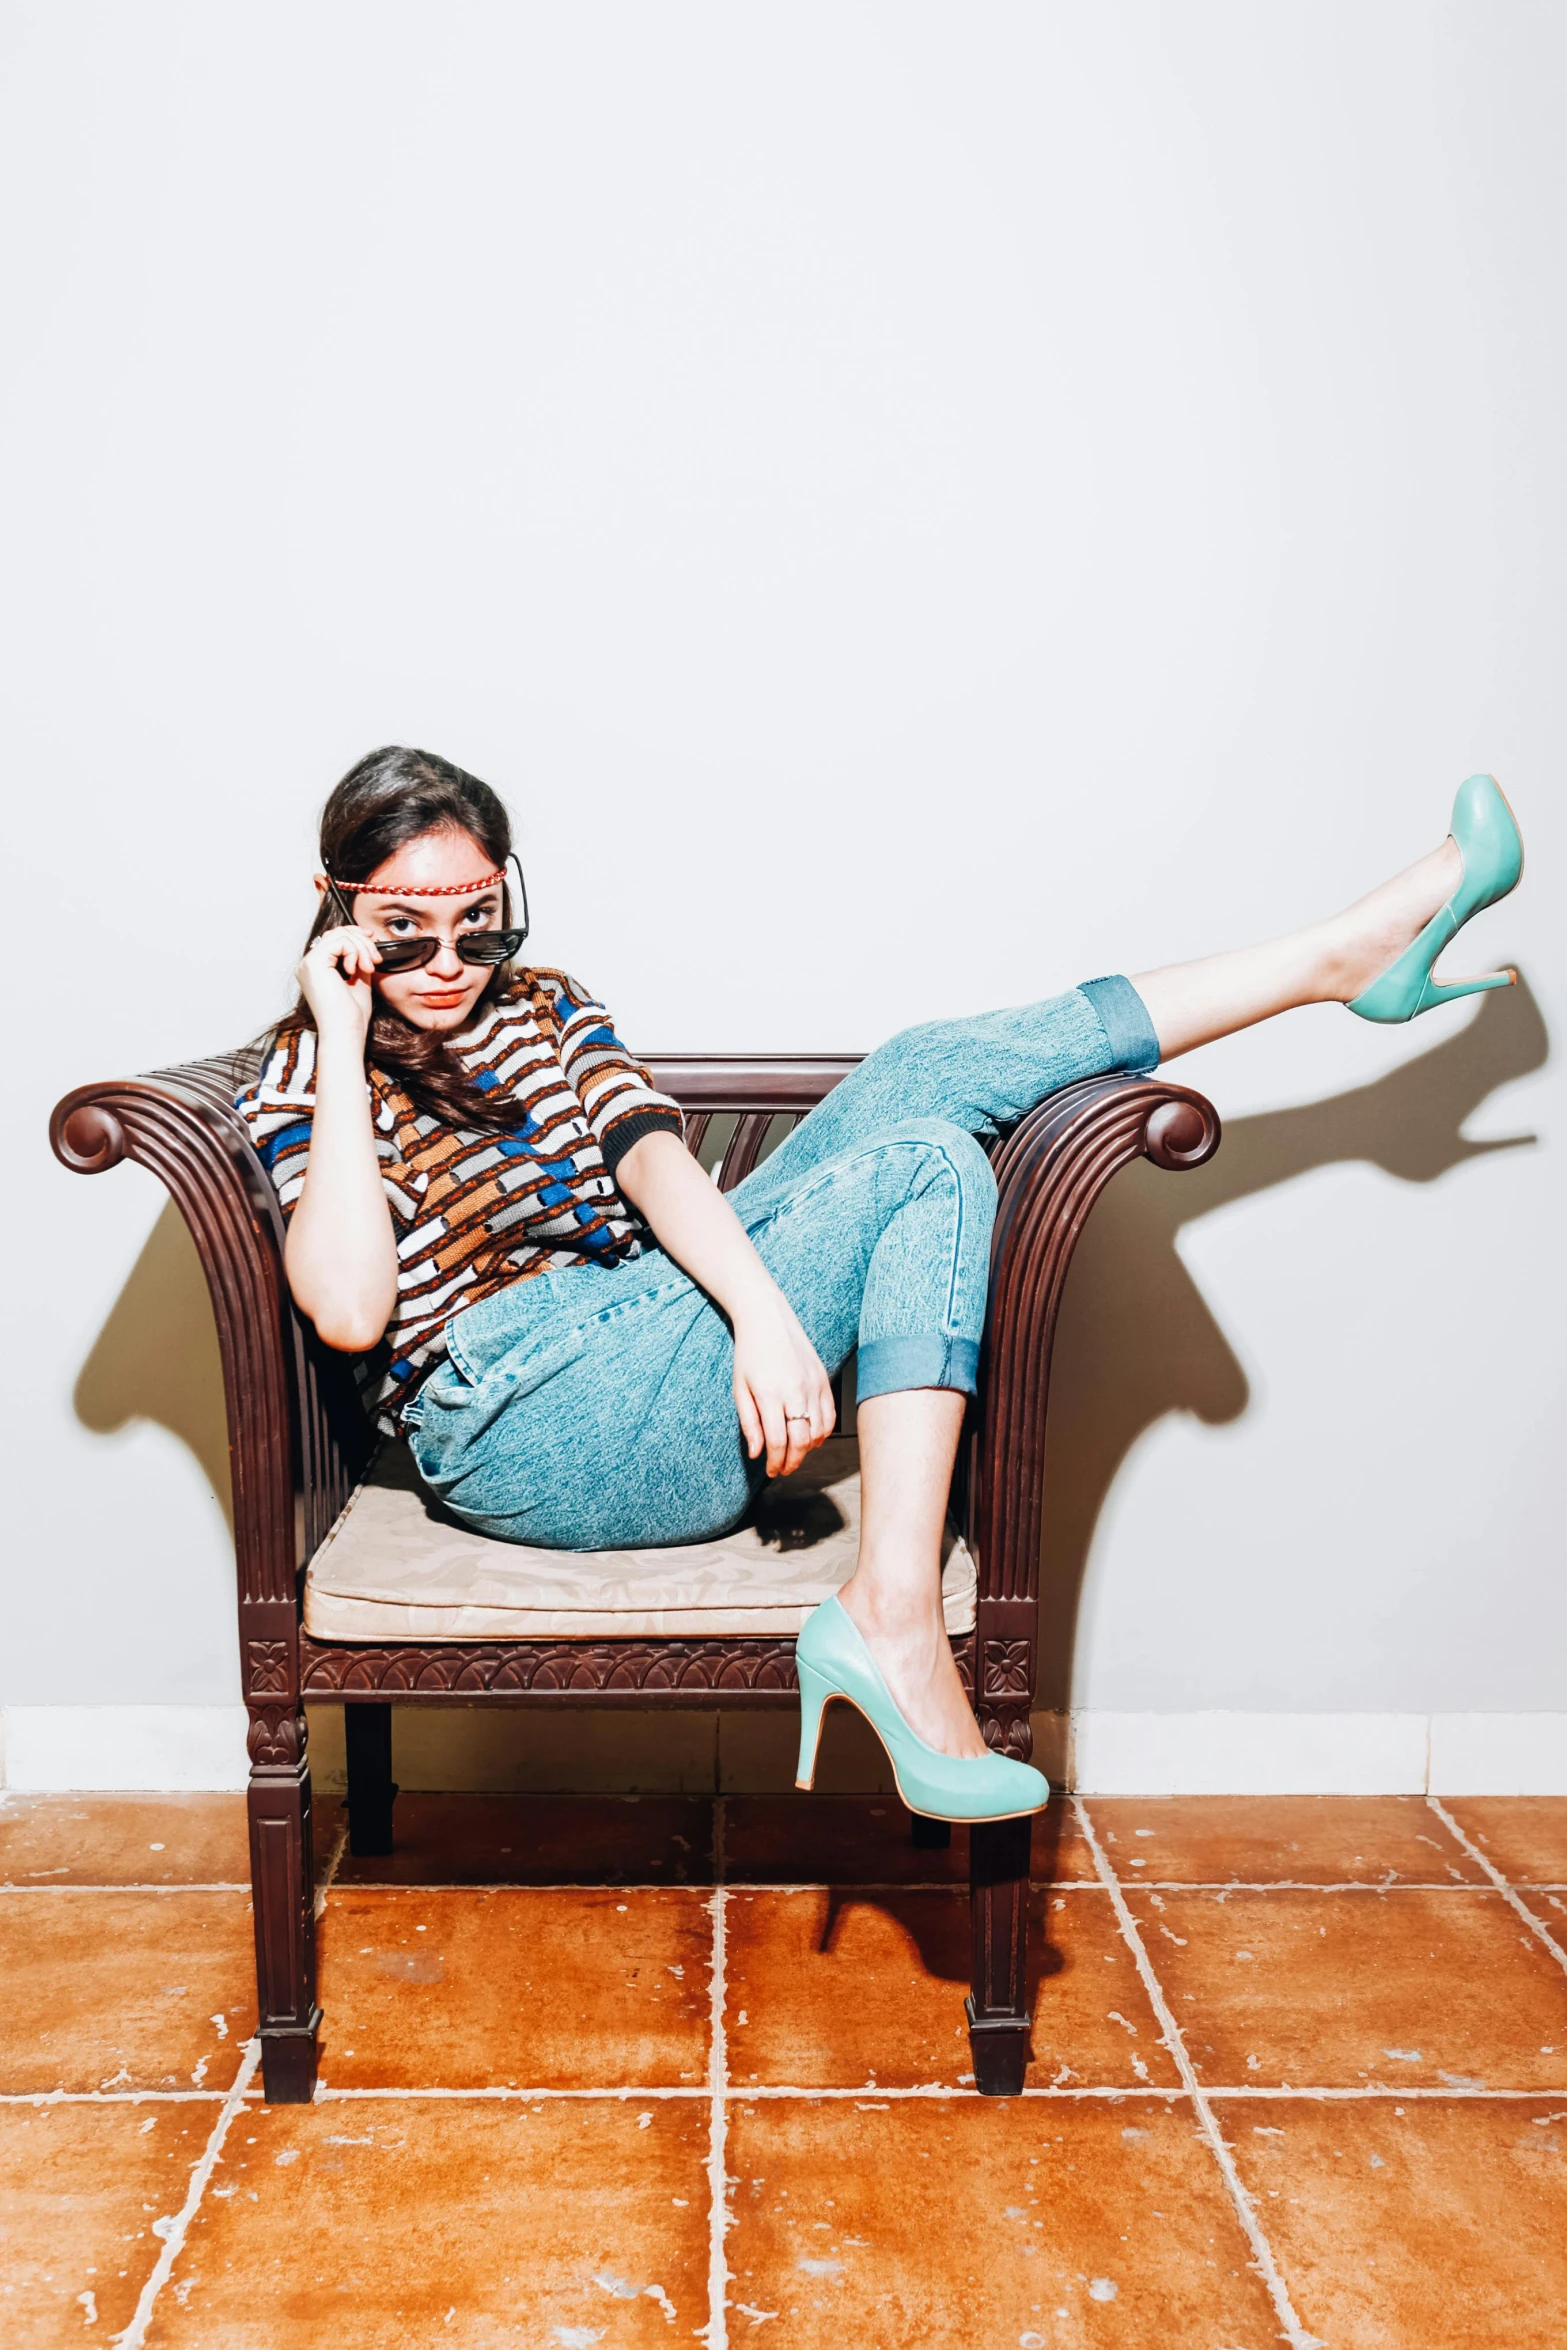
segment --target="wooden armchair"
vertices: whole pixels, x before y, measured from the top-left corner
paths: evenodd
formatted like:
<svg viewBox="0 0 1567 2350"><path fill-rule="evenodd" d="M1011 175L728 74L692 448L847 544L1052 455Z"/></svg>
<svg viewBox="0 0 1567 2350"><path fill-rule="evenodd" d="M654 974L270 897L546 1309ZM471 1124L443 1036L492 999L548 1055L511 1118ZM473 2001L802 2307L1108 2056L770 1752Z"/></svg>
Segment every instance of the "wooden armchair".
<svg viewBox="0 0 1567 2350"><path fill-rule="evenodd" d="M223 1364L232 1468L242 1685L249 1718L249 1818L263 2080L269 2102L308 2101L317 2063L311 1800L304 1700L344 1702L353 1849L391 1850L391 1703L786 1709L797 1703L792 1636L471 1640L371 1645L311 1638L301 1619L305 1571L359 1485L376 1447L345 1358L325 1349L291 1305L283 1276L281 1209L231 1102L257 1064L245 1053L75 1090L58 1104L50 1124L54 1152L68 1168L90 1175L130 1158L158 1175L185 1216L209 1283ZM978 1572L974 1628L952 1642L988 1741L1019 1760L1030 1755L1047 1398L1054 1327L1071 1253L1096 1198L1118 1169L1140 1154L1173 1171L1201 1165L1219 1145L1219 1120L1208 1101L1163 1079L1116 1076L1075 1084L1048 1099L993 1146L999 1198L983 1369L954 1501ZM1031 1822L1021 1819L971 1830L972 1988L967 2004L976 2087L992 2096L1020 2093L1028 2054L1027 1943ZM695 1151L717 1115L737 1117L717 1171L726 1190L752 1170L775 1118L797 1121L856 1063L853 1057L655 1056L654 1083L683 1103ZM946 1843L943 1824L915 1819L916 1842Z"/></svg>

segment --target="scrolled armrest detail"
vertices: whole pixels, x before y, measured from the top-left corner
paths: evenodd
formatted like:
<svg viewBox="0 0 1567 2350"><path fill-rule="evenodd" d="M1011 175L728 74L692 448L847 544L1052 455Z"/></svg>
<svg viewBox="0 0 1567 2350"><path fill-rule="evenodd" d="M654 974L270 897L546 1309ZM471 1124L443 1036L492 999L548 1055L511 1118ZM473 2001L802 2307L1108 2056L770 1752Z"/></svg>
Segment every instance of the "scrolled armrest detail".
<svg viewBox="0 0 1567 2350"><path fill-rule="evenodd" d="M105 1171L120 1163L127 1151L125 1132L119 1123L98 1101L84 1101L62 1119L57 1111L51 1135L56 1154L71 1170L87 1174Z"/></svg>
<svg viewBox="0 0 1567 2350"><path fill-rule="evenodd" d="M128 1158L156 1175L179 1207L195 1244L211 1297L222 1361L233 1485L237 1567L242 1606L286 1607L291 1620L299 1555L289 1361L289 1311L283 1283L275 1203L231 1104L235 1065L226 1060L78 1088L58 1103L51 1120L51 1144L63 1165L84 1175L103 1172Z"/></svg>

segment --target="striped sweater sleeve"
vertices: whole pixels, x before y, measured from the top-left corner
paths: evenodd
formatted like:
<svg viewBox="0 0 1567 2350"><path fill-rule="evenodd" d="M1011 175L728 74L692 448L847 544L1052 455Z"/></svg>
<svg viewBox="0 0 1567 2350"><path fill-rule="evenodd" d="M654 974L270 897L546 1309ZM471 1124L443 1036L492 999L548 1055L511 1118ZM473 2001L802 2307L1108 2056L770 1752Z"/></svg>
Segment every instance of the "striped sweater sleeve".
<svg viewBox="0 0 1567 2350"><path fill-rule="evenodd" d="M648 1072L633 1057L616 1034L608 1011L578 982L564 974L542 975L553 999L552 1007L559 1033L559 1053L565 1075L582 1102L591 1129L611 1178L630 1147L648 1133L663 1130L683 1138L685 1124L677 1103L654 1089Z"/></svg>
<svg viewBox="0 0 1567 2350"><path fill-rule="evenodd" d="M306 1029L278 1037L256 1082L236 1097L236 1108L246 1124L253 1145L274 1184L286 1216L295 1208L303 1190L313 1127L316 1039L314 1030ZM394 1111L380 1088L372 1085L372 1114L384 1192L397 1223L407 1225L414 1220L420 1204L398 1179L406 1174L399 1155Z"/></svg>

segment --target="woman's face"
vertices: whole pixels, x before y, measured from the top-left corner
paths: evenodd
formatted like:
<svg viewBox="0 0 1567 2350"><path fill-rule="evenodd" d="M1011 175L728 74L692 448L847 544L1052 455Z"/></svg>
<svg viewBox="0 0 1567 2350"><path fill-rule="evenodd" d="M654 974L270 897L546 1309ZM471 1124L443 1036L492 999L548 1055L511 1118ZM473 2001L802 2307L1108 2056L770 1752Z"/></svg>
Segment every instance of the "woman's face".
<svg viewBox="0 0 1567 2350"><path fill-rule="evenodd" d="M468 834L443 829L423 835L401 847L367 878L372 885L355 893L350 901L355 925L379 941L430 935L441 941L436 957L418 969L376 977L376 992L384 1005L418 1028L444 1033L462 1028L492 976L495 967L462 962L452 942L464 934L502 927L504 889L499 882L458 896L421 897L413 893L421 889L457 887L493 870L490 854ZM317 875L317 889L325 890L325 876Z"/></svg>

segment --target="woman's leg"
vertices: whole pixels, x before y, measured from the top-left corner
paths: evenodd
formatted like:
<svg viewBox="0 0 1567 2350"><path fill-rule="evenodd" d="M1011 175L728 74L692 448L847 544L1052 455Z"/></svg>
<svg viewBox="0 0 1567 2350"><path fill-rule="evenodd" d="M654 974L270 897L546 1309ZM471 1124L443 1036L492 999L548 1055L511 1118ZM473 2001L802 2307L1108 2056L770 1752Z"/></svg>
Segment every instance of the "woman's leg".
<svg viewBox="0 0 1567 2350"><path fill-rule="evenodd" d="M1463 868L1460 853L1450 836L1439 848L1332 919L1263 944L1140 975L1091 981L1056 998L967 1018L928 1022L901 1032L873 1052L810 1113L749 1182L798 1173L903 1120L940 1117L983 1137L1015 1122L1050 1094L1076 1081L1119 1071L1138 1072L1288 1009L1323 1001L1348 1001L1393 962L1452 893Z"/></svg>
<svg viewBox="0 0 1567 2350"><path fill-rule="evenodd" d="M1439 848L1330 920L1258 945L1138 975L1131 983L1148 1011L1163 1061L1293 1008L1324 1001L1348 1002L1394 961L1456 889L1463 870L1458 846L1450 836Z"/></svg>
<svg viewBox="0 0 1567 2350"><path fill-rule="evenodd" d="M861 1538L856 1571L838 1596L870 1646L895 1701L912 1728L930 1745L955 1756L981 1756L987 1749L957 1671L943 1619L940 1591L942 1539L966 1396L950 1390L924 1389L883 1393L858 1406L861 1477Z"/></svg>
<svg viewBox="0 0 1567 2350"><path fill-rule="evenodd" d="M905 1031L867 1059L749 1180L755 1186L851 1137L864 1119L939 1114L980 1133L1020 1116L1039 1099L1081 1077L1152 1065L1307 1002L1348 1001L1394 960L1452 893L1463 867L1451 838L1427 857L1326 923L1260 945L1122 980L1102 981L1040 1005ZM958 1677L942 1623L939 1590L941 1539L963 1411L962 1395L928 1386L878 1394L861 1405L862 1536L859 1566L840 1597L872 1649L904 1717L931 1744L956 1755L981 1753L983 1741Z"/></svg>

